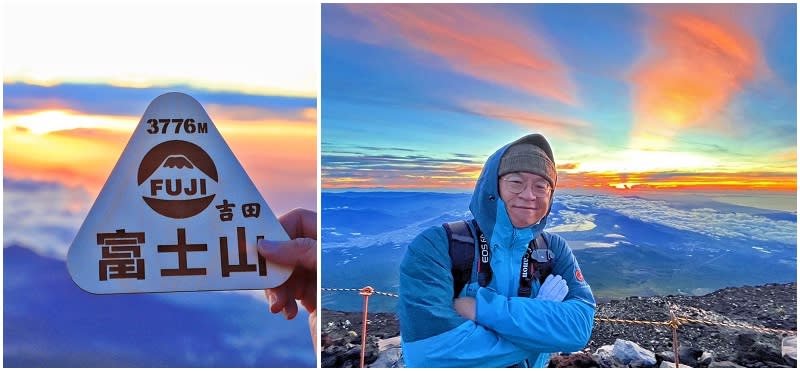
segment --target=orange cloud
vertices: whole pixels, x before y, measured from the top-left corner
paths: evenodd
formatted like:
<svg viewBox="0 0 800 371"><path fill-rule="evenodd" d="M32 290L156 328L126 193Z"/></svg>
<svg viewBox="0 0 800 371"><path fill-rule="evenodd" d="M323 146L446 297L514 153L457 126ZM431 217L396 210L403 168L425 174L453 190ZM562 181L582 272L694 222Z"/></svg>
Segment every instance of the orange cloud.
<svg viewBox="0 0 800 371"><path fill-rule="evenodd" d="M638 173L565 173L559 172L559 189L579 189L583 188L613 190L643 190L647 189L668 190L749 191L757 190L772 191L797 191L797 179L795 174L775 172L751 173L712 173L678 174L648 172Z"/></svg>
<svg viewBox="0 0 800 371"><path fill-rule="evenodd" d="M788 162L796 164L797 160L797 154L796 147L795 149L787 150L780 152L776 153L773 157L776 161Z"/></svg>
<svg viewBox="0 0 800 371"><path fill-rule="evenodd" d="M272 120L278 118L283 118L289 120L305 121L312 120L316 121L316 108L299 108L291 110L286 109L280 110L242 105L234 105L208 104L205 107L210 117L214 118L215 122L230 121L245 121Z"/></svg>
<svg viewBox="0 0 800 371"><path fill-rule="evenodd" d="M43 181L56 181L72 187L77 186L86 187L94 196L98 193L122 151L129 136L115 135L104 135L104 140L95 140L92 136L70 135L62 131L41 135L12 128L5 128L3 133L4 155L3 161L5 177Z"/></svg>
<svg viewBox="0 0 800 371"><path fill-rule="evenodd" d="M539 131L546 132L551 135L565 135L580 132L585 132L591 125L583 121L570 118L560 117L530 112L502 105L486 102L471 102L464 105L467 110L476 114L497 119L509 121L524 127Z"/></svg>
<svg viewBox="0 0 800 371"><path fill-rule="evenodd" d="M246 172L260 192L276 213L282 213L296 207L316 208L317 177L316 173L317 163L316 130L315 122L307 124L305 129L297 128L297 124L287 123L282 124L273 122L252 126L248 129L234 128L230 129L220 125L219 130Z"/></svg>
<svg viewBox="0 0 800 371"><path fill-rule="evenodd" d="M714 13L699 10L694 12L685 7L655 6L645 8L652 20L646 27L648 45L644 56L632 73L635 113L635 125L632 134L634 148L661 147L683 130L702 123L725 107L742 86L754 78L762 59L760 47L755 37L737 24L729 13L720 8Z"/></svg>
<svg viewBox="0 0 800 371"><path fill-rule="evenodd" d="M74 129L53 131L47 134L52 136L53 139L71 138L94 142L121 143L126 143L130 138L132 133L128 132L104 128L78 128ZM131 124L131 129L132 131L135 125Z"/></svg>
<svg viewBox="0 0 800 371"><path fill-rule="evenodd" d="M568 76L566 67L558 61L556 55L542 38L520 23L494 9L471 5L439 4L350 4L345 7L351 12L366 18L371 25L370 29L358 29L352 26L346 26L350 35L364 42L377 43L398 38L410 47L422 50L443 59L449 65L456 70L479 79L569 104L577 104L575 88ZM332 32L342 34L341 30Z"/></svg>
<svg viewBox="0 0 800 371"><path fill-rule="evenodd" d="M5 99L12 101L15 107L4 107L3 111L5 115L27 115L42 111L54 110L59 111L74 111L71 106L69 101L65 99L52 97L45 98L39 97L32 97L27 96L23 97L11 97L11 99L7 98Z"/></svg>

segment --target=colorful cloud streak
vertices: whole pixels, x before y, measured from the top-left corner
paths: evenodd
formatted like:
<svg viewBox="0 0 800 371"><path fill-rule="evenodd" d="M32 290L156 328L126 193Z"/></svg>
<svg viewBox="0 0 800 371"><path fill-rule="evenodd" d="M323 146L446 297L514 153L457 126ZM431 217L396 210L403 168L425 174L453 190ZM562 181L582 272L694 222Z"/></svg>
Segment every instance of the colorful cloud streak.
<svg viewBox="0 0 800 371"><path fill-rule="evenodd" d="M322 159L322 182L324 188L381 188L406 189L438 189L455 185L461 188L470 187L481 171L482 165L476 163L471 156L452 154L445 158L438 158L408 153L408 150L394 148L391 154L385 153L366 156L346 151L332 151Z"/></svg>
<svg viewBox="0 0 800 371"><path fill-rule="evenodd" d="M466 103L464 106L467 111L480 116L508 121L533 130L542 130L557 136L566 136L571 133L576 132L590 128L590 124L581 120L568 117L560 117L543 114L508 106L508 105L494 103L483 101Z"/></svg>
<svg viewBox="0 0 800 371"><path fill-rule="evenodd" d="M455 6L444 4L352 4L345 6L349 11L367 19L371 25L366 29L347 30L356 33L352 36L364 41L378 43L388 40L437 57L454 69L471 77L510 87L526 93L544 97L568 104L577 104L577 98L572 83L568 78L566 68L550 51L551 47L538 35L527 27L517 24L494 9L475 5Z"/></svg>

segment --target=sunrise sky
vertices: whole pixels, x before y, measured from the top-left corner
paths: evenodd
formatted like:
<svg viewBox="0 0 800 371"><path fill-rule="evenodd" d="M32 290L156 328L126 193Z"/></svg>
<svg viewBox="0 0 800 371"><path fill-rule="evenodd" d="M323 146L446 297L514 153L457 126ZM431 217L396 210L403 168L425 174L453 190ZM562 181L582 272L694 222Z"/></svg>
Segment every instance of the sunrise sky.
<svg viewBox="0 0 800 371"><path fill-rule="evenodd" d="M326 4L322 8L322 184L324 189L393 189L470 190L487 156L504 144L530 132L543 132L553 146L559 172L559 187L608 190L644 189L796 191L796 4L635 5L631 4L522 5Z"/></svg>
<svg viewBox="0 0 800 371"><path fill-rule="evenodd" d="M89 295L71 281L64 261L77 233L151 101L166 92L182 92L195 98L202 106L273 212L278 215L297 207L317 210L318 118L320 5L306 2L280 4L250 0L167 0L73 1L11 0L2 2L3 52L3 208L4 316L16 325L4 327L4 363L32 367L83 367L95 365L134 367L312 367L317 363L308 333L305 308L293 322L269 313L262 290L123 295ZM151 232L146 247L155 248Z"/></svg>
<svg viewBox="0 0 800 371"><path fill-rule="evenodd" d="M99 192L150 101L165 92L178 91L190 94L203 106L263 196L277 214L298 206L316 210L317 126L317 96L319 72L319 4L304 3L268 7L252 1L209 2L205 1L74 1L35 1L4 1L3 124L4 180L56 183L69 189L84 189L92 201Z"/></svg>

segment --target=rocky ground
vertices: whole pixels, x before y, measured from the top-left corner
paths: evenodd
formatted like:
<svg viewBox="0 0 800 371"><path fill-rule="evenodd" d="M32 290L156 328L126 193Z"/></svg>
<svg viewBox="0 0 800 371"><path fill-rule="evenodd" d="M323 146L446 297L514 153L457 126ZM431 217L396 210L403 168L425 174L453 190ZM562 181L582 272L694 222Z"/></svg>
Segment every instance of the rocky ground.
<svg viewBox="0 0 800 371"><path fill-rule="evenodd" d="M695 367L735 366L754 367L787 367L796 365L781 354L781 344L785 334L756 331L745 327L762 327L796 331L797 297L797 283L773 284L754 287L726 288L704 296L631 297L623 299L607 300L599 299L596 318L620 319L662 322L670 320L670 311L679 317L711 322L715 324L683 324L678 328L679 362ZM581 353L553 357L550 367L652 367L661 365L663 361L674 362L671 327L646 324L619 324L597 319L588 347ZM362 314L323 310L320 323L322 330L322 367L358 367L360 361ZM374 313L369 316L365 364L375 367L396 367L401 365L399 350L394 344L399 334L399 322L393 313ZM616 348L625 348L629 342L637 344L643 352L654 355L655 365L648 361L621 360L604 356L616 343Z"/></svg>
<svg viewBox="0 0 800 371"><path fill-rule="evenodd" d="M322 367L359 367L360 361L363 314L361 313L330 311L323 309L321 322L322 332L321 342L323 351L321 363ZM399 322L394 313L371 313L368 318L367 345L365 355L365 365L371 365L377 360L380 352L379 341L399 337Z"/></svg>
<svg viewBox="0 0 800 371"><path fill-rule="evenodd" d="M704 296L629 297L623 300L613 300L598 306L596 318L633 319L655 321L669 321L671 309L679 317L736 325L796 330L797 298L797 288L796 283L778 285L750 286L723 289ZM775 363L774 368L781 360L780 347L782 336L776 333L762 333L741 328L721 325L688 324L678 327L678 343L685 348L713 352L718 361L732 361L744 366L759 367L768 362ZM613 344L617 338L633 341L657 354L672 352L672 330L668 327L657 327L646 325L626 325L597 322L589 346L593 353L602 345Z"/></svg>

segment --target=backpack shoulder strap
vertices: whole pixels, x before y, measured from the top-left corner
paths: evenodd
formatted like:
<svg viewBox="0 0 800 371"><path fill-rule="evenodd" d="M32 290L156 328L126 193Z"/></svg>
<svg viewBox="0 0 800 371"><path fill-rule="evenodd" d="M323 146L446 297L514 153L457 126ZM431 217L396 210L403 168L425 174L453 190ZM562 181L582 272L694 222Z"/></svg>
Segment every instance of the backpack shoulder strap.
<svg viewBox="0 0 800 371"><path fill-rule="evenodd" d="M552 274L554 264L553 259L554 257L552 252L549 248L548 239L544 236L544 232L538 234L536 238L532 241L535 251L531 252L531 254L536 254L533 263L535 265L534 276L542 285L549 274Z"/></svg>
<svg viewBox="0 0 800 371"><path fill-rule="evenodd" d="M452 267L451 271L453 278L453 299L457 298L464 286L470 281L475 255L475 240L469 227L468 222L464 220L442 224L447 234L449 246L449 254L451 259Z"/></svg>
<svg viewBox="0 0 800 371"><path fill-rule="evenodd" d="M544 236L544 232L542 232L537 235L535 239L535 247L538 249L542 249L546 250L549 249L549 245L546 238Z"/></svg>

